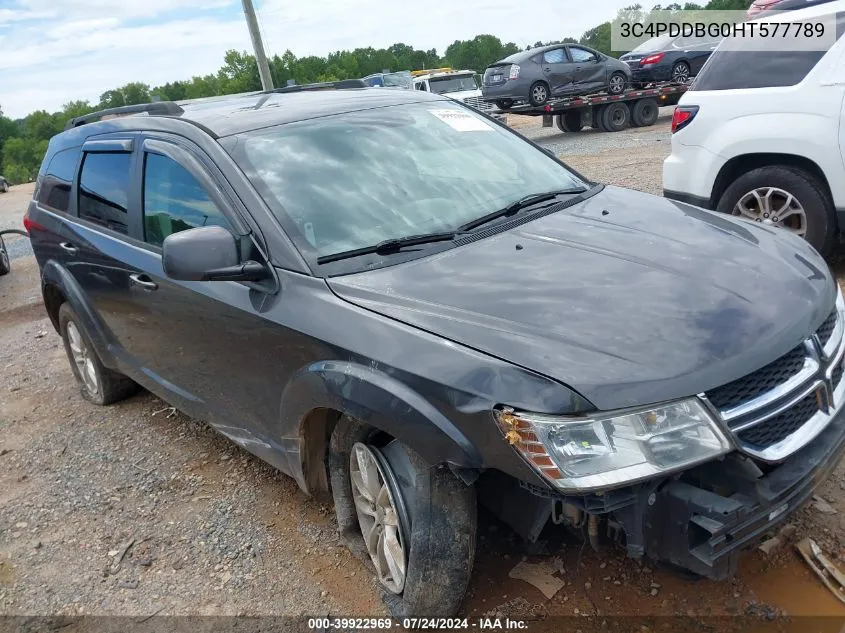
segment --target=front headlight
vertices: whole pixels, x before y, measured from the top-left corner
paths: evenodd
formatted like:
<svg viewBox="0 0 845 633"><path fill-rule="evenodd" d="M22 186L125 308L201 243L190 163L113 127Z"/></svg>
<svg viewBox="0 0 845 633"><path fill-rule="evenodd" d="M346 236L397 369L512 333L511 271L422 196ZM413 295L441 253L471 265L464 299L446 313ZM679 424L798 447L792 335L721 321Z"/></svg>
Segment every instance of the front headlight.
<svg viewBox="0 0 845 633"><path fill-rule="evenodd" d="M541 475L560 489L586 491L618 486L689 467L729 452L733 446L699 399L693 398L649 409L599 414L581 417L556 416L519 412L506 407L493 413L506 438Z"/></svg>

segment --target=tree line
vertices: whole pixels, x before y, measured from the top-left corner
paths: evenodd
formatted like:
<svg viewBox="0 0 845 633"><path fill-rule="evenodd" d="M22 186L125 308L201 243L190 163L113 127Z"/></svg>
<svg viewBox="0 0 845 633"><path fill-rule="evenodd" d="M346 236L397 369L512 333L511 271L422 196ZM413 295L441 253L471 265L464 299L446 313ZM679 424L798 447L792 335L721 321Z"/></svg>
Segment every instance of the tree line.
<svg viewBox="0 0 845 633"><path fill-rule="evenodd" d="M104 92L95 104L85 101L68 101L59 112L35 111L21 119L12 120L0 113L0 173L12 183L28 182L35 179L50 138L62 130L69 119L102 109L149 102L156 99L176 101L261 90L261 83L254 55L229 49L224 55L223 66L215 73L152 87L142 82L132 82ZM447 47L441 57L435 49L421 50L400 42L384 49L363 48L333 52L324 57L316 56L296 57L290 50L269 60L271 74L276 87L283 86L290 80L300 84L358 78L387 69L394 71L431 68L446 66L481 71L490 64L521 49L512 42L504 43L495 35L483 34L468 40L457 40ZM752 0L711 0L704 6L693 3L657 5L647 12L638 4L621 9L616 16L631 21L646 21L651 12L711 9L746 9ZM611 51L611 22L607 21L585 32L580 39L568 38L552 42L538 42L526 48L561 42L579 43L608 54L620 54L625 51Z"/></svg>

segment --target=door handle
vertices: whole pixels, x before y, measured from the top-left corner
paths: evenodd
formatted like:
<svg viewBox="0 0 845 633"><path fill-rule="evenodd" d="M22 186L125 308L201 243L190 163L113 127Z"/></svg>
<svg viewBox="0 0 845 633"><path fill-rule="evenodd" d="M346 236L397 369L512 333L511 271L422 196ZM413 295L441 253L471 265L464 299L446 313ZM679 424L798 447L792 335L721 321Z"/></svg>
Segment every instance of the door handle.
<svg viewBox="0 0 845 633"><path fill-rule="evenodd" d="M139 287L147 291L153 291L157 289L158 285L153 281L145 274L131 274L129 278L132 285Z"/></svg>
<svg viewBox="0 0 845 633"><path fill-rule="evenodd" d="M551 72L551 67L545 67L542 69L546 72Z"/></svg>
<svg viewBox="0 0 845 633"><path fill-rule="evenodd" d="M575 68L576 71L580 71L582 68L579 66Z"/></svg>
<svg viewBox="0 0 845 633"><path fill-rule="evenodd" d="M78 249L72 244L68 242L63 242L59 244L62 249L68 253L73 254L77 253Z"/></svg>

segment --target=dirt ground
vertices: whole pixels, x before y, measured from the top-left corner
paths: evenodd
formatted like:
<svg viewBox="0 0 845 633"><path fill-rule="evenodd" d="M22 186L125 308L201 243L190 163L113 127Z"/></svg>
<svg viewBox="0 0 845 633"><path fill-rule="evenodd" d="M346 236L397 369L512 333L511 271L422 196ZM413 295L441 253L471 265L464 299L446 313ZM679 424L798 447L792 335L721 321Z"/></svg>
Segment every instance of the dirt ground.
<svg viewBox="0 0 845 633"><path fill-rule="evenodd" d="M42 309L35 259L19 247L10 273L0 281L0 614L253 615L385 615L372 574L342 547L336 535L332 508L306 498L291 481L201 424L173 411L147 392L105 409L90 404L80 397L59 339ZM537 618L556 615L845 615L845 609L811 573L789 544L770 556L756 550L744 554L737 577L728 582L687 581L627 558L613 548L599 555L569 539L528 561L561 557L565 587L549 601L532 585L508 578L508 571L526 555L523 548L506 527L482 513L474 575L463 610L465 615L495 614ZM659 168L670 147L662 138L619 134L620 148L589 153L590 132L574 140L580 151L566 155L568 139L544 130L544 141L554 143L570 164L592 178L659 194ZM819 498L790 520L797 529L790 542L812 535L837 560L845 559L845 463L819 490ZM19 226L32 187L23 185L0 197L0 227ZM529 136L538 122L525 122Z"/></svg>

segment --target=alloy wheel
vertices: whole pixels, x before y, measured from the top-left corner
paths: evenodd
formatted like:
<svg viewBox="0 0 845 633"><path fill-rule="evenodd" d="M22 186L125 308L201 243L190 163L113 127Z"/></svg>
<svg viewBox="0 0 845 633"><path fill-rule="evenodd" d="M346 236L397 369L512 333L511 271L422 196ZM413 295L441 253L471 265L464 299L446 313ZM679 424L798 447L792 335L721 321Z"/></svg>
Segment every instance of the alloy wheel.
<svg viewBox="0 0 845 633"><path fill-rule="evenodd" d="M380 583L390 592L398 595L403 591L407 572L407 544L402 525L403 505L399 491L393 484L394 478L385 470L389 467L375 448L359 442L353 446L350 457L350 473L353 499L365 545L375 568Z"/></svg>
<svg viewBox="0 0 845 633"><path fill-rule="evenodd" d="M624 77L620 75L615 75L610 78L609 87L609 91L613 94L617 94L621 93L624 89L625 81Z"/></svg>
<svg viewBox="0 0 845 633"><path fill-rule="evenodd" d="M780 227L804 238L807 230L807 219L805 210L799 201L790 193L782 189L774 187L764 187L752 190L741 197L734 207L732 214L736 216L740 216L768 225Z"/></svg>
<svg viewBox="0 0 845 633"><path fill-rule="evenodd" d="M534 87L532 93L532 97L535 103L544 103L547 99L547 91L544 85L538 85Z"/></svg>
<svg viewBox="0 0 845 633"><path fill-rule="evenodd" d="M690 69L688 65L684 63L678 63L672 70L672 77L673 81L680 83L684 83L689 79L690 75Z"/></svg>
<svg viewBox="0 0 845 633"><path fill-rule="evenodd" d="M98 378L92 356L84 339L73 321L69 321L66 326L69 346L73 360L77 367L81 378L86 388L91 395L97 395L100 391Z"/></svg>

